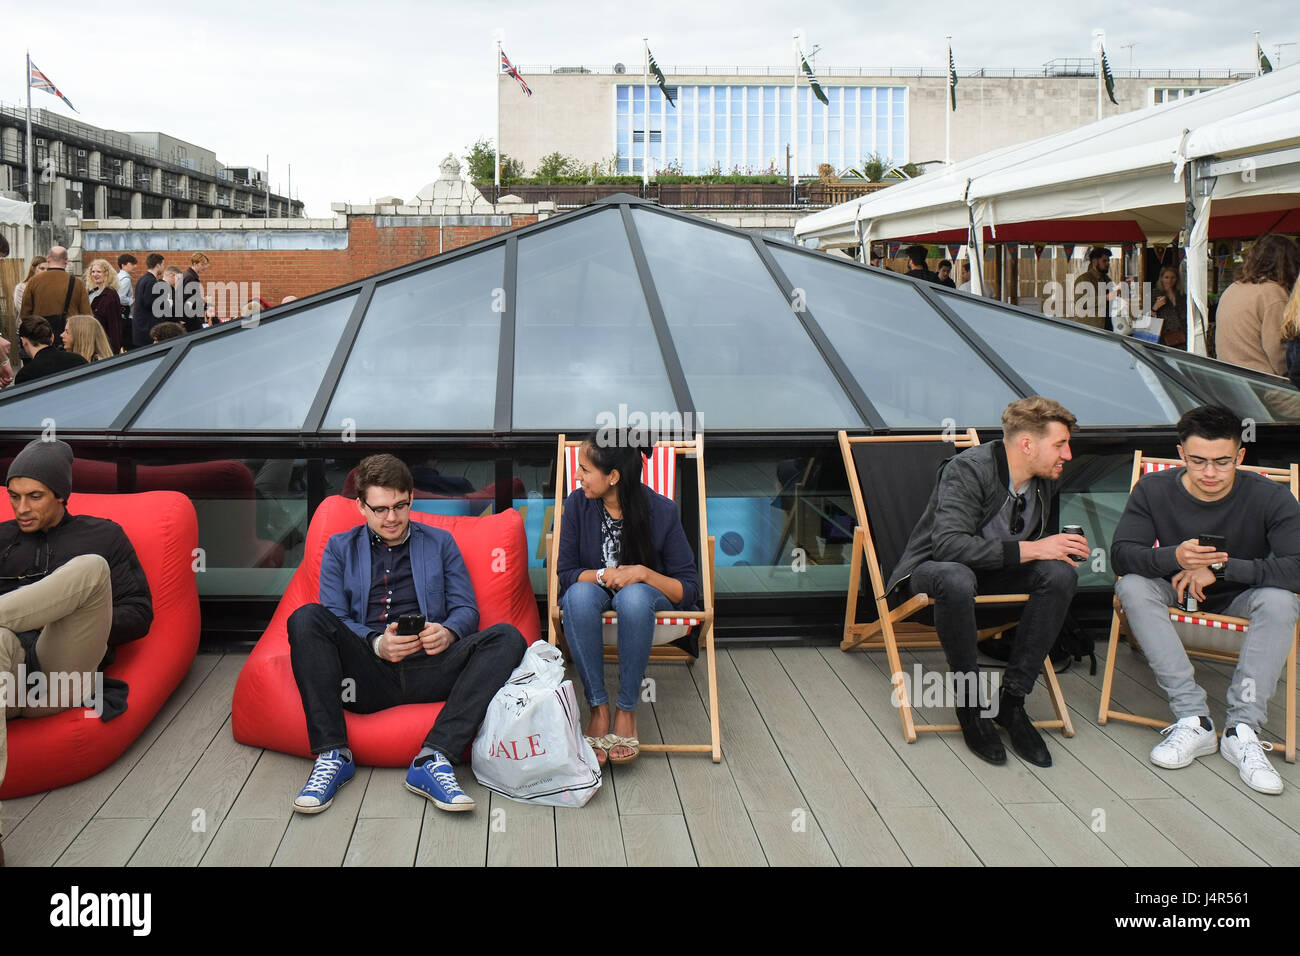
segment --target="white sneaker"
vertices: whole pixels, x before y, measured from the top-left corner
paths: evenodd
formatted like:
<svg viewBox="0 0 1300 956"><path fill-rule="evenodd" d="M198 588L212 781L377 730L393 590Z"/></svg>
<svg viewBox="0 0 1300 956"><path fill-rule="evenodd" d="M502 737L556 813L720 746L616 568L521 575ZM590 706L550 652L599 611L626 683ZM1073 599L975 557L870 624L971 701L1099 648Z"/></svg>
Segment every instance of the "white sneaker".
<svg viewBox="0 0 1300 956"><path fill-rule="evenodd" d="M1281 777L1268 761L1264 751L1274 749L1271 742L1260 742L1252 729L1244 723L1238 723L1235 735L1224 734L1220 748L1221 755L1237 768L1242 781L1256 791L1269 794L1280 794L1283 790L1283 782Z"/></svg>
<svg viewBox="0 0 1300 956"><path fill-rule="evenodd" d="M1161 730L1164 739L1151 750L1150 759L1155 765L1168 769L1177 769L1190 765L1197 757L1214 753L1219 748L1214 730L1205 729L1199 716L1188 716Z"/></svg>

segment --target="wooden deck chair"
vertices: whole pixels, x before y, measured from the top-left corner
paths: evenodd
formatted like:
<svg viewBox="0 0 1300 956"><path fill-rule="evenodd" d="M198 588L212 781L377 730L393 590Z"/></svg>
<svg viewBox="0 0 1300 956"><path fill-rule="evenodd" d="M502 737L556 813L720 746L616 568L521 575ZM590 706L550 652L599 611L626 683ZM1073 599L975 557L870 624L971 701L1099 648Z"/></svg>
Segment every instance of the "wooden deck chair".
<svg viewBox="0 0 1300 956"><path fill-rule="evenodd" d="M697 433L693 441L656 443L650 456L643 459L642 482L654 491L675 500L679 455L694 459L698 493L699 555L703 609L686 612L672 610L656 612L657 620L650 661L694 664L695 656L670 643L688 635L692 628L699 627L698 640L706 655L711 742L701 744L641 744L641 751L679 753L710 753L715 764L721 761L720 731L714 634L714 539L707 532L705 476L702 435ZM551 644L558 644L563 638L557 567L563 504L568 495L577 488L577 457L582 441L570 441L562 434L558 437L553 529L547 536L547 586ZM603 614L605 660L617 660L617 615L611 611Z"/></svg>
<svg viewBox="0 0 1300 956"><path fill-rule="evenodd" d="M1248 630L1249 620L1241 618L1198 611L1189 612L1176 607L1169 607L1170 617L1189 657L1235 664L1238 659L1242 635ZM1113 611L1099 709L1098 723L1103 724L1112 719L1163 729L1174 720L1142 716L1113 709L1110 704L1118 643L1121 635L1134 641L1118 596L1113 599ZM1300 622L1285 667L1286 697L1285 760L1293 764L1296 759L1297 675L1297 642L1300 638ZM1289 486L1291 493L1300 500L1300 465L1292 464L1285 469L1240 465L1237 470L1253 472ZM1146 457L1140 450L1135 452L1130 484L1130 492L1143 475L1184 465L1181 460Z"/></svg>
<svg viewBox="0 0 1300 956"><path fill-rule="evenodd" d="M933 606L934 600L925 594L914 595L891 607L884 586L905 549L912 530L926 508L941 462L962 450L979 444L978 433L971 427L954 438L935 435L850 437L845 430L837 433L856 514L842 650L885 649L889 665L893 690L906 742L914 743L919 732L959 732L959 724L916 724L906 692L899 648L938 648L942 646L932 625L910 620ZM1056 719L1033 722L1039 728L1060 729L1065 737L1073 737L1074 728L1050 658L1044 660L1044 675ZM857 621L858 597L863 559L867 566L878 617L873 623ZM1009 607L1029 601L1028 593L977 595L976 608ZM980 628L980 638L992 636L1016 625L1012 619Z"/></svg>

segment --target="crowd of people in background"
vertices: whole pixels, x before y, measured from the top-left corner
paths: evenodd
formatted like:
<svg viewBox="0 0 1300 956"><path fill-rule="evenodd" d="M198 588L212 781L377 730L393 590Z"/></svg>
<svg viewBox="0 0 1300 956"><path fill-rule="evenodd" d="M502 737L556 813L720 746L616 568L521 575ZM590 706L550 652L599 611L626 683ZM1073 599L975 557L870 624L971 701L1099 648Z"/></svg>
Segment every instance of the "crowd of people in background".
<svg viewBox="0 0 1300 956"><path fill-rule="evenodd" d="M1216 312L1212 355L1223 361L1254 370L1285 377L1300 386L1300 243L1279 234L1265 234L1251 243L1231 283L1219 298ZM1088 251L1088 269L1075 278L1072 288L1093 288L1095 307L1068 313L1070 318L1096 328L1129 334L1148 328L1159 330L1146 339L1174 348L1187 347L1187 299L1179 269L1169 264L1160 267L1147 299L1132 295L1132 280L1115 281L1110 274L1111 249L1098 246ZM906 276L963 291L971 291L969 259L960 261L961 284L952 279L953 262L944 258L935 271L929 270L926 247L917 243L901 250L906 260ZM870 249L870 265L887 269L880 247ZM1136 311L1129 302L1142 303Z"/></svg>
<svg viewBox="0 0 1300 956"><path fill-rule="evenodd" d="M68 272L68 251L56 245L45 255L32 258L26 277L13 289L13 306L18 319L18 343L0 336L0 388L24 383L213 326L236 316L219 317L213 304L205 301L202 277L212 264L202 251L189 255L187 268L167 264L163 253L148 253L142 270L135 254L121 253L114 264L103 257L90 261L81 278ZM266 299L258 295L238 309L238 318L247 318L272 307ZM280 301L283 305L297 298L289 294Z"/></svg>

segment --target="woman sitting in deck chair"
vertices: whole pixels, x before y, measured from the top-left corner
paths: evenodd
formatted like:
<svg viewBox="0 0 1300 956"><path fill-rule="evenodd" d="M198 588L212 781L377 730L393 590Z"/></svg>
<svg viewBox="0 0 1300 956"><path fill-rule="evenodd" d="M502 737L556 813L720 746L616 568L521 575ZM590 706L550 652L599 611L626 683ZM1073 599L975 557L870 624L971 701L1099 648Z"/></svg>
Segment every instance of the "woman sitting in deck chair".
<svg viewBox="0 0 1300 956"><path fill-rule="evenodd" d="M586 736L601 762L630 763L640 755L635 713L652 645L656 611L698 606L700 586L693 553L682 527L676 503L642 485L642 451L626 442L626 433L600 429L587 438L578 451L578 487L565 502L557 565L566 638L591 711ZM618 619L619 690L612 722L603 671L604 646L602 614L613 609Z"/></svg>

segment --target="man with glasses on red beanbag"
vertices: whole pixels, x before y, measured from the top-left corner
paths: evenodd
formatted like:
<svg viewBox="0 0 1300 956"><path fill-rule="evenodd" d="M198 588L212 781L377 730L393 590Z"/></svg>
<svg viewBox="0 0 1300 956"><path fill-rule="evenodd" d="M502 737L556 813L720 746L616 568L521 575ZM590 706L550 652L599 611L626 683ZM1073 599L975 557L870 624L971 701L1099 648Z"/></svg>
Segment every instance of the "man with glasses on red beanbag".
<svg viewBox="0 0 1300 956"><path fill-rule="evenodd" d="M347 742L344 709L366 714L407 703L446 701L407 773L405 787L449 811L473 811L476 802L460 788L452 766L467 749L483 720L490 701L522 659L527 642L514 626L502 622L481 631L472 585L461 553L448 531L409 520L414 481L406 464L390 454L366 457L356 469L357 503L366 523L331 536L321 561L320 603L301 606L287 621L291 662L305 712L310 747L316 758L309 780L292 805L297 813L318 813L328 808L338 789L355 775L355 764Z"/></svg>
<svg viewBox="0 0 1300 956"><path fill-rule="evenodd" d="M1150 754L1153 764L1169 769L1181 768L1218 749L1249 787L1275 795L1283 790L1282 779L1269 763L1257 735L1293 640L1300 604L1294 592L1300 589L1300 505L1285 486L1256 473L1236 471L1244 459L1242 418L1223 406L1205 405L1186 412L1177 424L1178 452L1186 467L1154 472L1138 480L1116 530L1111 551L1113 570L1121 577L1115 588L1131 628L1169 702L1175 719ZM1168 607L1182 604L1189 593L1203 611L1250 619L1228 692L1226 730L1221 743L1217 742L1205 691L1195 681L1193 667L1169 617Z"/></svg>

